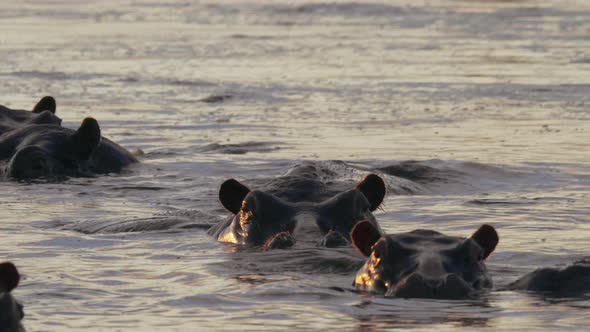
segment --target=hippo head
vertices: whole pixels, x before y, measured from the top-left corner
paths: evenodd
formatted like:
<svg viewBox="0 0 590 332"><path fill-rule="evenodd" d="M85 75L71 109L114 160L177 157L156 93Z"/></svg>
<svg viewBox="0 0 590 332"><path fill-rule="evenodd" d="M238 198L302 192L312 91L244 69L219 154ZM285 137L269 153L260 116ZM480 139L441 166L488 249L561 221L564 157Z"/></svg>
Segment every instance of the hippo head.
<svg viewBox="0 0 590 332"><path fill-rule="evenodd" d="M483 225L469 238L451 237L431 230L416 230L406 233L382 236L379 230L370 222L362 221L353 228L351 235L353 244L358 251L368 258L364 265L358 272L353 284L358 289L393 297L412 298L429 298L452 299L470 297L483 288L490 288L492 284L483 261L494 251L499 239L495 229L488 225Z"/></svg>
<svg viewBox="0 0 590 332"><path fill-rule="evenodd" d="M92 118L85 118L76 132L51 125L35 126L24 127L13 136L20 135L22 139L15 149L14 154L7 165L7 173L9 177L17 179L30 179L84 173L88 160L100 142L101 138L100 128L97 121Z"/></svg>
<svg viewBox="0 0 590 332"><path fill-rule="evenodd" d="M0 263L0 330L13 332L24 331L21 322L24 316L22 305L17 302L10 293L13 289L17 287L20 280L20 276L15 266L11 262Z"/></svg>
<svg viewBox="0 0 590 332"><path fill-rule="evenodd" d="M332 247L350 244L349 234L353 226L360 220L366 220L373 225L375 230L380 229L372 213L381 203L385 194L385 184L379 176L372 174L366 177L352 189L340 193L319 203L302 202L294 203L283 200L278 197L263 191L251 190L234 179L226 180L220 188L219 197L224 207L233 214L231 223L216 236L220 242L275 248L288 247L294 244L296 238L303 241L307 240L318 241L324 246Z"/></svg>

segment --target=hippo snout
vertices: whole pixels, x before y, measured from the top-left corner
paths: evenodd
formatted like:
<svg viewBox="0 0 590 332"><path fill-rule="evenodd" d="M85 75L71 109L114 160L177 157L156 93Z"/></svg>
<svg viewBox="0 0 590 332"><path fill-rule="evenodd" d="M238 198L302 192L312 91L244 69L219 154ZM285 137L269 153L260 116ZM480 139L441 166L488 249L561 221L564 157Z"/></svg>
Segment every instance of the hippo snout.
<svg viewBox="0 0 590 332"><path fill-rule="evenodd" d="M414 273L387 291L386 296L392 296L406 298L423 298L446 299L457 299L469 297L473 292L473 288L460 277L456 274L449 274L442 278L428 278L416 273Z"/></svg>
<svg viewBox="0 0 590 332"><path fill-rule="evenodd" d="M30 146L24 148L16 153L10 161L7 172L9 177L17 179L30 179L44 177L53 174L53 164L46 154L41 148L34 146Z"/></svg>

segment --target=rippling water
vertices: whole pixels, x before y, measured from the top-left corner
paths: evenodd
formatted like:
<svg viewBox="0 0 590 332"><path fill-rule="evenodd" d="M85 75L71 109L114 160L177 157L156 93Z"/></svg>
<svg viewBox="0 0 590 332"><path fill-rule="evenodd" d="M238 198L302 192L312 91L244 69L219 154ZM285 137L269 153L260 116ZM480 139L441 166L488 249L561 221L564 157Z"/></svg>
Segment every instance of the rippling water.
<svg viewBox="0 0 590 332"><path fill-rule="evenodd" d="M14 261L25 277L14 295L26 305L25 326L31 331L116 330L219 330L336 329L374 331L395 327L419 330L530 329L551 331L564 328L587 329L589 297L562 299L517 292L493 291L477 301L446 301L387 299L353 293L350 284L361 259L352 250L303 248L273 252L239 251L213 241L202 227L227 217L216 197L221 181L232 176L251 183L279 175L305 159L334 171L338 179L357 180L369 169L415 159L440 171L441 176L424 184L386 175L391 191L377 217L387 233L427 228L465 237L485 222L496 226L502 240L488 263L497 289L538 266L561 266L588 255L590 186L590 4L586 1L355 1L163 1L151 0L86 2L78 0L2 2L0 6L1 105L28 109L44 94L54 95L65 126L76 128L84 116L95 116L101 125L103 134L131 150L144 150L143 162L116 176L32 184L4 182L0 194L1 259ZM120 225L138 220L157 220L171 225L167 231L87 234L109 225Z"/></svg>

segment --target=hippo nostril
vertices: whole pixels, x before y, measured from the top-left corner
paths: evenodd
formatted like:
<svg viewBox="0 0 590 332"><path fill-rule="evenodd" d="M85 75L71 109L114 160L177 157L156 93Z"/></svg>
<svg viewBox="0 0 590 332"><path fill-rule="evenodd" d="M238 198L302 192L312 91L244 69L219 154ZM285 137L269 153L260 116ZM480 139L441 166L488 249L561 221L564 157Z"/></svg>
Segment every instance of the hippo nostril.
<svg viewBox="0 0 590 332"><path fill-rule="evenodd" d="M282 232L277 234L270 239L264 244L263 248L267 250L270 249L286 249L292 247L295 243L295 239L290 233L286 232Z"/></svg>
<svg viewBox="0 0 590 332"><path fill-rule="evenodd" d="M341 233L331 230L324 237L320 242L320 246L331 248L345 246L349 245L349 242Z"/></svg>
<svg viewBox="0 0 590 332"><path fill-rule="evenodd" d="M435 278L428 278L423 276L419 274L414 274L412 278L411 277L411 282L422 287L430 289L435 289L440 287L441 285L442 280Z"/></svg>

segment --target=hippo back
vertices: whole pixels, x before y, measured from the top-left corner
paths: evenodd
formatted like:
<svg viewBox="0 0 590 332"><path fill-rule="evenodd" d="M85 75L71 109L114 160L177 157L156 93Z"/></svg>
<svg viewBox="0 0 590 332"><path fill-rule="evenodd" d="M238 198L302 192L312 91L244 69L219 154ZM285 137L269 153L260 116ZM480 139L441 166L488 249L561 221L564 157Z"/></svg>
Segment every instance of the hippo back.
<svg viewBox="0 0 590 332"><path fill-rule="evenodd" d="M550 268L541 268L527 274L511 284L507 288L511 290L521 290L552 293L556 295L580 295L590 291L590 258L578 261L562 269Z"/></svg>

